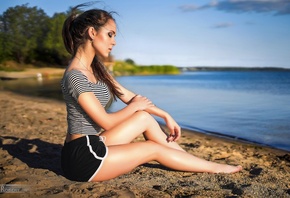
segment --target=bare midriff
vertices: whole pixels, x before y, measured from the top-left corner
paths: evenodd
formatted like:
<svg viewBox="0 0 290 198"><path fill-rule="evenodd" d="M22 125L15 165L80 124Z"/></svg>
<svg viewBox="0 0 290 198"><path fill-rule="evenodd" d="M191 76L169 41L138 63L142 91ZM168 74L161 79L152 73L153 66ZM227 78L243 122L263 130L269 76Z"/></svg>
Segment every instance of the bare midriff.
<svg viewBox="0 0 290 198"><path fill-rule="evenodd" d="M85 136L84 134L71 134L67 133L65 142L67 142L67 143L71 141L79 138Z"/></svg>

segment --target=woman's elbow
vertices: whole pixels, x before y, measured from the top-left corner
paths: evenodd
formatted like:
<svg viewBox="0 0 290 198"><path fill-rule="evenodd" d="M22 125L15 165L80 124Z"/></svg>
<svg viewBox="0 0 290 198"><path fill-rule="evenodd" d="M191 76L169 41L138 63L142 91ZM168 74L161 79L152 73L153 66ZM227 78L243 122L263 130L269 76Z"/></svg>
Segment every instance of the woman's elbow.
<svg viewBox="0 0 290 198"><path fill-rule="evenodd" d="M100 126L106 131L111 129L115 126L117 125L113 122L115 121L113 121L108 118L109 119L107 119L102 122L101 122Z"/></svg>

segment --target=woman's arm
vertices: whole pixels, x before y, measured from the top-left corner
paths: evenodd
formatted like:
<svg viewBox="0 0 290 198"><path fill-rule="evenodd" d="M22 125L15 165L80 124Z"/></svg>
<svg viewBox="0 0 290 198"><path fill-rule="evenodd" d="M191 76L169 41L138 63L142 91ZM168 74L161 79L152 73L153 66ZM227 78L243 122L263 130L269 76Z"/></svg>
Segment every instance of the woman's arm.
<svg viewBox="0 0 290 198"><path fill-rule="evenodd" d="M152 106L154 107L150 107L144 110L149 113L157 116L164 119L165 123L166 123L167 127L169 130L170 134L167 140L168 141L174 141L178 140L181 136L181 129L180 127L172 117L170 114L165 111L161 109L156 106Z"/></svg>
<svg viewBox="0 0 290 198"><path fill-rule="evenodd" d="M113 78L112 78L114 82L115 85L123 95L122 95L118 98L123 102L128 105L137 95L131 91L127 89L124 87Z"/></svg>
<svg viewBox="0 0 290 198"><path fill-rule="evenodd" d="M129 117L135 112L137 111L144 110L153 106L153 104L149 100L144 97L140 97L133 99L135 100L129 103L126 107L116 112L112 113L108 113L95 96L92 92L86 92L79 95L78 102L84 111L88 114L91 119L101 127L106 130L108 130L120 123Z"/></svg>
<svg viewBox="0 0 290 198"><path fill-rule="evenodd" d="M170 114L169 114L165 111L159 108L154 105L149 108L146 108L145 111L149 113L164 119L168 128L170 131L170 135L168 139L168 141L175 141L179 139L181 135L181 131L179 126L171 116ZM139 99L140 95L137 95L124 87L116 81L115 82L115 83L123 94L124 95L120 97L120 101L121 100L128 105L135 101Z"/></svg>

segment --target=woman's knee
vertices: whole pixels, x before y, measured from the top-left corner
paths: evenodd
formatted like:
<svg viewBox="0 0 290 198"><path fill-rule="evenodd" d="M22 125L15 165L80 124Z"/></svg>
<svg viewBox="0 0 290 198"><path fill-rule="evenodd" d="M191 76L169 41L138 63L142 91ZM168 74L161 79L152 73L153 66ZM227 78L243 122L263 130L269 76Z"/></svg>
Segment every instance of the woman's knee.
<svg viewBox="0 0 290 198"><path fill-rule="evenodd" d="M146 151L147 152L151 154L153 157L154 155L154 160L156 160L159 155L164 153L165 149L167 149L166 147L153 141L149 140L148 139L145 143L147 144Z"/></svg>
<svg viewBox="0 0 290 198"><path fill-rule="evenodd" d="M143 122L150 121L154 118L148 113L149 112L144 111L139 111L135 113L134 116L138 116L136 117L141 121L145 121Z"/></svg>

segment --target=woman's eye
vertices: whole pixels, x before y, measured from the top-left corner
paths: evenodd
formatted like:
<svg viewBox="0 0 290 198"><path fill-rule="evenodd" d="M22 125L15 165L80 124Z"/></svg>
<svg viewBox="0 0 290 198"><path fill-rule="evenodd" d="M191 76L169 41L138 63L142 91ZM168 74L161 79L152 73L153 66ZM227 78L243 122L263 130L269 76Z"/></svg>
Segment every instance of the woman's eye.
<svg viewBox="0 0 290 198"><path fill-rule="evenodd" d="M113 33L111 32L109 32L108 35L110 38L113 37Z"/></svg>

